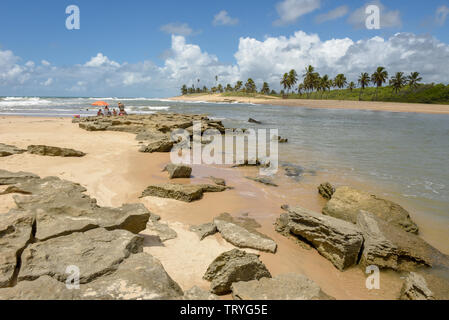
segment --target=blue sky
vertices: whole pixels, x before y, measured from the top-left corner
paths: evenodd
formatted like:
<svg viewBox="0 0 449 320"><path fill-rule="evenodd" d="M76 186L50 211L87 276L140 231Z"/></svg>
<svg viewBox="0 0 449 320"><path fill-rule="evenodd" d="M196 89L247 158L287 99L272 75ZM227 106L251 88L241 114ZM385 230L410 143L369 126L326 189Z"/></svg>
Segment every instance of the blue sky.
<svg viewBox="0 0 449 320"><path fill-rule="evenodd" d="M373 1L302 0L216 1L121 1L3 0L0 5L0 95L61 95L89 96L97 93L118 96L165 96L178 93L176 87L202 77L202 84L213 85L213 74L219 74L223 82L231 82L238 78L253 77L258 82L267 80L274 87L278 86L276 78L290 66L302 70L306 63L315 63L318 69L333 76L337 65L354 78L364 63L356 53L363 48L374 54L379 49L378 55L385 53L384 60L374 59L379 63L394 68L400 62L416 69L403 71L421 71L428 81L449 82L443 73L436 75L431 65L448 58L449 1L445 0L419 1L415 0ZM381 30L371 30L355 25L360 9L372 2L381 7ZM68 31L65 26L66 7L73 4L80 8L81 29ZM423 44L437 48L434 58L419 55ZM249 60L263 52L263 66ZM366 69L373 68L371 61L369 53L366 58ZM448 64L434 68L449 73ZM221 20L214 24L214 17L220 13ZM385 39L383 44L369 40L374 39ZM360 66L346 68L345 63ZM334 18L323 22L325 15ZM272 64L271 71L265 68L267 64ZM120 82L125 74L128 80ZM309 39L316 34L318 39ZM275 39L272 44L266 39ZM69 72L71 77L64 77Z"/></svg>

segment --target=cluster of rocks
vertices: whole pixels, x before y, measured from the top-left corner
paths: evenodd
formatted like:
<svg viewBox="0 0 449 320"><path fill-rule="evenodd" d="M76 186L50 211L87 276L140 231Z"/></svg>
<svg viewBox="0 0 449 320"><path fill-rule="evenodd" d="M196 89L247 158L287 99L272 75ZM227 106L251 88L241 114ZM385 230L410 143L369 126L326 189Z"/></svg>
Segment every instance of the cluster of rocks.
<svg viewBox="0 0 449 320"><path fill-rule="evenodd" d="M32 154L44 156L72 157L82 157L86 155L84 152L78 151L73 149L42 145L32 145L28 146L27 150L21 149L14 146L4 144L0 143L0 157L4 157L9 156L16 154L21 154L25 152Z"/></svg>
<svg viewBox="0 0 449 320"><path fill-rule="evenodd" d="M156 113L149 115L132 115L117 117L85 117L72 120L75 123L79 123L79 127L88 131L113 131L126 132L136 134L136 138L142 145L139 151L144 153L163 152L170 152L176 142L171 137L171 132L176 129L184 129L189 133L191 142L193 139L193 127L194 121L201 121L201 134L208 129L214 129L224 135L225 129L221 121L213 120L209 119L206 115L192 115L169 113Z"/></svg>
<svg viewBox="0 0 449 320"><path fill-rule="evenodd" d="M375 265L382 269L390 269L400 272L406 272L415 271L404 284L403 292L400 298L432 297L430 293L421 288L426 287L430 292L437 291L439 296L449 298L449 257L430 245L421 238L415 234L418 230L415 223L411 220L407 211L393 202L346 187L334 189L330 184L324 184L319 187L319 192L326 198L330 197L329 201L323 209L323 214L313 212L300 207L292 208L285 206L286 213L282 214L276 221L276 230L285 236L294 237L298 240L307 243L340 270L344 270L355 265L366 266ZM424 277L432 280L428 288ZM434 270L445 270L438 274Z"/></svg>
<svg viewBox="0 0 449 320"><path fill-rule="evenodd" d="M0 170L0 185L8 186L3 194L12 193L17 207L0 215L0 299L180 299L184 296L181 288L170 278L159 261L150 255L143 252L143 237L137 234L145 229L152 214L141 204L128 204L118 208L99 207L96 201L83 193L87 190L80 185L54 177L41 178L31 173L20 172L16 173ZM71 290L67 283L74 267L79 271L79 290Z"/></svg>

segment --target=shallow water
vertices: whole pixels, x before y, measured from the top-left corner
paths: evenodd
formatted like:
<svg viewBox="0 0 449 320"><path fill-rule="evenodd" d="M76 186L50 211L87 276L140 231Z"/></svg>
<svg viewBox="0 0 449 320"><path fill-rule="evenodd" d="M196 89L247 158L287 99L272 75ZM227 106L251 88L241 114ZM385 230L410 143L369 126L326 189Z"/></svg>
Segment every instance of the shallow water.
<svg viewBox="0 0 449 320"><path fill-rule="evenodd" d="M350 110L313 109L263 105L190 102L177 102L165 100L136 98L132 99L100 98L116 106L118 101L122 101L127 107L128 112L145 114L163 111L193 113L207 113L212 117L222 120L227 127L277 128L281 136L289 139L289 143L279 145L280 161L297 164L310 170L314 170L338 183L349 181L368 188L372 192L398 202L410 211L429 241L433 244L440 242L438 247L448 253L449 249L449 115L437 115ZM90 104L98 99L90 98L11 98L0 98L0 115L66 116L81 115L94 115L97 109L90 108ZM250 117L262 121L264 125L254 125L247 122Z"/></svg>

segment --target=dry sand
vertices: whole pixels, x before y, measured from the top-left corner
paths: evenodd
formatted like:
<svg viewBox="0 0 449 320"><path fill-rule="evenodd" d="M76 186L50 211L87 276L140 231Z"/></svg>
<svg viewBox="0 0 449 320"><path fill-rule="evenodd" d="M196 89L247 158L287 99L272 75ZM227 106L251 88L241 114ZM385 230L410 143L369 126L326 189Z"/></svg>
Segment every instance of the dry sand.
<svg viewBox="0 0 449 320"><path fill-rule="evenodd" d="M262 96L253 98L245 97L224 97L220 94L209 94L205 95L191 95L169 98L170 100L179 101L195 101L218 102L232 102L275 105L280 106L303 107L311 108L332 109L352 109L378 111L399 112L423 113L432 114L449 114L449 105L425 104L404 103L386 102L356 101L328 100L291 99L280 99L272 97L266 97Z"/></svg>
<svg viewBox="0 0 449 320"><path fill-rule="evenodd" d="M325 292L338 299L397 299L402 281L396 273L381 272L381 290L369 290L365 286L366 276L363 270L356 266L342 273L314 250L303 249L291 240L276 233L273 226L274 220L282 213L281 204L301 205L312 210L320 211L325 201L317 195L316 186L320 182L320 177L307 177L299 183L280 175L276 178L279 188L268 187L246 179L246 175L256 175L256 168L239 169L221 168L209 166L194 166L192 181L182 180L176 182L183 183L210 183L209 176L225 178L228 184L236 188L227 192L206 194L202 200L191 203L186 203L173 200L150 197L139 199L141 193L149 184L168 182L167 174L160 171L169 160L169 154L146 154L137 152L138 144L132 134L116 132L88 132L81 129L69 119L56 118L0 117L0 128L1 142L24 148L31 144L41 144L72 148L88 153L84 158L62 158L23 154L0 158L0 168L11 171L27 171L43 176L55 176L77 182L86 187L89 195L96 198L100 205L119 206L125 203L142 202L152 212L161 216L163 221L178 232L178 238L160 244L149 236L145 236L145 251L160 259L168 273L185 290L195 285L208 289L208 284L202 277L208 265L221 253L234 248L217 234L200 242L195 234L188 230L190 225L209 222L220 213L228 212L235 216L246 216L256 219L262 226L261 231L274 239L278 244L277 254L261 253L261 258L273 275L292 272L304 274L319 284ZM10 196L0 196L1 212L13 206Z"/></svg>

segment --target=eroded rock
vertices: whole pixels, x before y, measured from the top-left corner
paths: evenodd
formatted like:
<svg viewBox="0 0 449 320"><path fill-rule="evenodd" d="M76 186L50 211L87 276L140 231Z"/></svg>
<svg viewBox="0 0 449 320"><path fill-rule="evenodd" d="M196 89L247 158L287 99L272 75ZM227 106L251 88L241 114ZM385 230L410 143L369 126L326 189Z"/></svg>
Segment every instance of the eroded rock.
<svg viewBox="0 0 449 320"><path fill-rule="evenodd" d="M73 149L56 147L52 146L38 145L31 145L27 147L27 152L31 154L46 156L72 157L82 157L86 155L84 152L78 151Z"/></svg>
<svg viewBox="0 0 449 320"><path fill-rule="evenodd" d="M166 166L163 171L165 171L169 173L169 178L171 179L184 178L191 178L192 168L191 166L183 165L178 165L170 163L171 164L166 165Z"/></svg>
<svg viewBox="0 0 449 320"><path fill-rule="evenodd" d="M218 232L216 225L213 223L207 223L205 224L204 224L196 226L191 226L189 230L197 234L201 241L202 240L205 238Z"/></svg>
<svg viewBox="0 0 449 320"><path fill-rule="evenodd" d="M204 301L209 300L219 300L219 297L216 295L200 288L196 286L193 287L187 291L185 291L182 300L189 300L191 301L200 300Z"/></svg>
<svg viewBox="0 0 449 320"><path fill-rule="evenodd" d="M152 185L146 188L142 193L141 197L152 196L163 198L168 198L186 202L190 202L201 199L205 192L221 192L226 190L227 188L222 186L202 184L194 185L168 183L164 184Z"/></svg>
<svg viewBox="0 0 449 320"><path fill-rule="evenodd" d="M0 157L5 157L13 155L18 154L24 153L26 150L21 149L14 146L1 143L0 144Z"/></svg>
<svg viewBox="0 0 449 320"><path fill-rule="evenodd" d="M321 196L325 199L330 200L335 192L335 188L328 182L321 184L318 187L318 191Z"/></svg>
<svg viewBox="0 0 449 320"><path fill-rule="evenodd" d="M261 183L268 186L278 187L279 186L275 183L274 183L273 179L272 179L268 177L263 177L257 176L259 177L245 177L248 179L257 182Z"/></svg>

